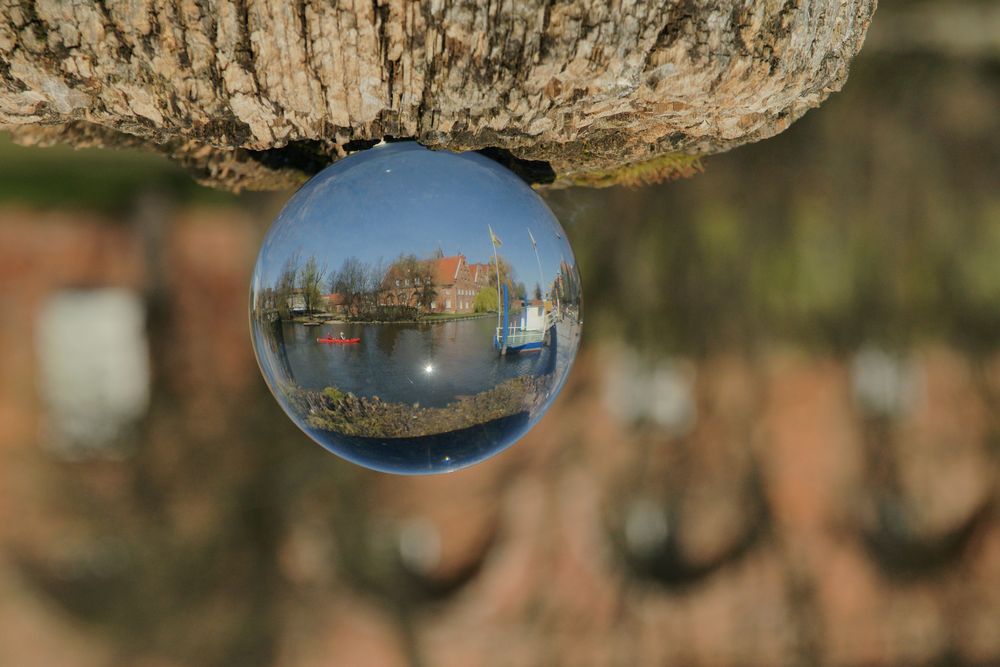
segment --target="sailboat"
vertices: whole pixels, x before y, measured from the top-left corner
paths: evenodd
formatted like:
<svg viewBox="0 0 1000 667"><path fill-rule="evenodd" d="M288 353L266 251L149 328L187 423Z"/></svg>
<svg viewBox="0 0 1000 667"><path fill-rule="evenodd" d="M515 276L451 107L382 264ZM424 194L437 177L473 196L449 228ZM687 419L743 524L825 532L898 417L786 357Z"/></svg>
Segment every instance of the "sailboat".
<svg viewBox="0 0 1000 667"><path fill-rule="evenodd" d="M494 338L494 345L501 355L539 350L548 344L550 323L544 300L539 304L527 304L512 318L509 289L507 284L501 284L497 248L501 243L493 232L492 228L488 226L495 259L498 294L502 297L498 314L498 323ZM528 231L538 261L540 277L544 283L536 243L529 229Z"/></svg>

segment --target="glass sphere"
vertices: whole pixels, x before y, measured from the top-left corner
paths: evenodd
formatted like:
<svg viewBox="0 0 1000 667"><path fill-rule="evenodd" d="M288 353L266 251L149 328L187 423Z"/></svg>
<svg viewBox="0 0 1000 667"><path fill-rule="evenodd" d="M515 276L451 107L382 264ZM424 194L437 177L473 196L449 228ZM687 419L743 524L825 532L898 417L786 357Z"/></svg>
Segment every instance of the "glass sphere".
<svg viewBox="0 0 1000 667"><path fill-rule="evenodd" d="M413 474L451 471L484 460L514 443L542 416L559 391L577 352L581 328L581 288L574 257L562 228L540 197L512 172L480 154L435 151L407 142L386 144L346 157L314 177L291 198L266 235L253 275L250 299L252 342L264 378L283 409L304 432L328 450L352 462L380 471Z"/></svg>

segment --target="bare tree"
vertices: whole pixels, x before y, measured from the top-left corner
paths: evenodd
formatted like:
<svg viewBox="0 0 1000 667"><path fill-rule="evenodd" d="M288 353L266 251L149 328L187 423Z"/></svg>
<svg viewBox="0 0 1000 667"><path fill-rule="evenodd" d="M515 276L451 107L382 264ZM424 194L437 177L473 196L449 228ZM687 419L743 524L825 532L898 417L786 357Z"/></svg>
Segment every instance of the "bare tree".
<svg viewBox="0 0 1000 667"><path fill-rule="evenodd" d="M369 289L370 281L368 275L368 270L358 257L348 257L343 262L340 268L331 275L330 290L340 296L349 316L358 316L364 307L365 294Z"/></svg>
<svg viewBox="0 0 1000 667"><path fill-rule="evenodd" d="M380 290L383 296L391 298L392 305L429 309L431 303L435 300L437 293L434 283L434 267L433 260L422 260L412 254L403 254L396 259L385 273Z"/></svg>
<svg viewBox="0 0 1000 667"><path fill-rule="evenodd" d="M322 296L320 286L324 283L328 270L325 262L321 267L314 256L310 256L300 272L300 288L302 292L304 306L306 313L312 313L318 310Z"/></svg>
<svg viewBox="0 0 1000 667"><path fill-rule="evenodd" d="M300 269L300 258L298 252L287 258L279 275L277 281L275 288L275 296L277 309L282 318L289 318L293 306L292 301Z"/></svg>

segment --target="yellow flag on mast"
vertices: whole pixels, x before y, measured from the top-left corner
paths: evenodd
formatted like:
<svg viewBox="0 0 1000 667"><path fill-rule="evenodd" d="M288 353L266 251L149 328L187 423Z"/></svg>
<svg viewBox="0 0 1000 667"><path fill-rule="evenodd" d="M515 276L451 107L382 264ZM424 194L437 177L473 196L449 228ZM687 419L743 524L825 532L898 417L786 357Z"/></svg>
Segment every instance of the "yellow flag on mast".
<svg viewBox="0 0 1000 667"><path fill-rule="evenodd" d="M494 233L490 225L488 225L490 235L492 244L496 247L501 247L502 245L500 240Z"/></svg>

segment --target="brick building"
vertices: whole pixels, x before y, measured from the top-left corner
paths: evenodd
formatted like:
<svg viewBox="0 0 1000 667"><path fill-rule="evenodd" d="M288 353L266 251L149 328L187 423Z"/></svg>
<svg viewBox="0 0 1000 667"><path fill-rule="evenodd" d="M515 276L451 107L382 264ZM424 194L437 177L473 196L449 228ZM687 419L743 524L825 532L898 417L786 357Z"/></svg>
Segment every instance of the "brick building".
<svg viewBox="0 0 1000 667"><path fill-rule="evenodd" d="M434 297L429 300L428 311L434 313L473 313L475 296L485 284L486 277L485 264L470 264L462 254L420 261L420 269L415 269L404 261L394 263L387 271L382 283L382 290L391 305L419 306L422 292L426 287L426 280L430 279Z"/></svg>
<svg viewBox="0 0 1000 667"><path fill-rule="evenodd" d="M434 268L436 299L431 305L431 312L464 313L472 313L475 297L479 289L470 265L464 255L459 255L434 259Z"/></svg>

